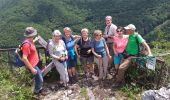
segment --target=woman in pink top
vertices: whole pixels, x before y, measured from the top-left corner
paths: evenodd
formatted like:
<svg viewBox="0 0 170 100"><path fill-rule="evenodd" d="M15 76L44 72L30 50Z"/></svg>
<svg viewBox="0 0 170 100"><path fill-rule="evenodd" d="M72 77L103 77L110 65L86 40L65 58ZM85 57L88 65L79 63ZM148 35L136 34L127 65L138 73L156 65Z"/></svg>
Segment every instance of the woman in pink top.
<svg viewBox="0 0 170 100"><path fill-rule="evenodd" d="M114 45L113 43L114 57L114 62L116 71L116 75L119 67L119 66L121 63L123 56L122 54L126 48L126 47L128 40L128 35L124 35L124 31L125 31L123 27L118 27L117 30L116 29L118 35L116 36L114 36L113 41Z"/></svg>

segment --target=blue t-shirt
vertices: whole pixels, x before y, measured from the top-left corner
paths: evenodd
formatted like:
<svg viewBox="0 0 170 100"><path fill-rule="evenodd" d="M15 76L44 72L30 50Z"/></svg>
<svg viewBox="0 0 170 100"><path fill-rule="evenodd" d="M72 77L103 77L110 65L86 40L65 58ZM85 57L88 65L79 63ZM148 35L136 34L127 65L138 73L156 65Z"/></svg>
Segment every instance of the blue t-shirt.
<svg viewBox="0 0 170 100"><path fill-rule="evenodd" d="M62 37L63 41L65 42L66 48L68 52L68 56L72 58L75 54L74 45L75 47L75 42L73 37L71 36L68 40L64 37Z"/></svg>
<svg viewBox="0 0 170 100"><path fill-rule="evenodd" d="M103 39L102 39L98 41L94 40L93 39L92 48L94 48L95 52L103 57L106 56L106 48L105 50L106 41Z"/></svg>

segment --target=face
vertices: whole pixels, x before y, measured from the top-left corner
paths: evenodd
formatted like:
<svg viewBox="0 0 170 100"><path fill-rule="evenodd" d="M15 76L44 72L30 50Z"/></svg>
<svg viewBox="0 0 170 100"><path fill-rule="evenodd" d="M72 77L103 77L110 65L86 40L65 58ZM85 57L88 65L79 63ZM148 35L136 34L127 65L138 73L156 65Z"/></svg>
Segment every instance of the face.
<svg viewBox="0 0 170 100"><path fill-rule="evenodd" d="M107 26L110 26L112 24L112 20L108 18L105 20Z"/></svg>
<svg viewBox="0 0 170 100"><path fill-rule="evenodd" d="M119 35L123 35L124 32L122 31L124 30L118 29L117 30L117 34Z"/></svg>
<svg viewBox="0 0 170 100"><path fill-rule="evenodd" d="M89 37L88 36L88 32L84 31L82 33L82 37L85 38Z"/></svg>
<svg viewBox="0 0 170 100"><path fill-rule="evenodd" d="M64 30L64 33L66 37L70 37L71 33L69 30Z"/></svg>
<svg viewBox="0 0 170 100"><path fill-rule="evenodd" d="M102 35L103 34L95 34L95 39L99 40L100 38L101 40Z"/></svg>
<svg viewBox="0 0 170 100"><path fill-rule="evenodd" d="M54 35L54 39L56 42L60 40L61 36L59 35Z"/></svg>
<svg viewBox="0 0 170 100"><path fill-rule="evenodd" d="M134 33L134 31L130 29L127 30L128 35L130 35Z"/></svg>

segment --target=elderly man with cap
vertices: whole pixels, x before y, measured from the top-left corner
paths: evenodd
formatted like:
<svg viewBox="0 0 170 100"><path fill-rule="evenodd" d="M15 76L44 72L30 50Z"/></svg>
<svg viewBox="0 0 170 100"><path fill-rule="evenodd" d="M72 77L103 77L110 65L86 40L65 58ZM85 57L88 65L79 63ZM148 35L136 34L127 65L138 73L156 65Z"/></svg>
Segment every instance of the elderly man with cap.
<svg viewBox="0 0 170 100"><path fill-rule="evenodd" d="M132 57L138 56L137 55L139 52L139 44L142 44L146 49L148 53L148 56L152 56L152 54L150 48L143 38L142 39L141 35L136 32L135 33L136 27L132 24L127 25L129 26L124 27L126 30L129 36L128 43L125 51L124 58L125 59L121 65L119 66L118 75L116 76L116 80L114 84L113 83L113 87L121 86L124 82L124 74L128 67L128 66L132 60Z"/></svg>
<svg viewBox="0 0 170 100"><path fill-rule="evenodd" d="M42 73L38 66L37 65L39 61L38 53L37 52L34 42L33 38L34 40L34 38L37 34L37 30L32 27L27 27L25 30L24 36L26 37L26 38L23 43L22 47L23 57L22 55L22 60L27 68L31 71L31 73L35 75L35 86L34 93L38 95L46 95L45 91L42 89L43 83L43 78Z"/></svg>

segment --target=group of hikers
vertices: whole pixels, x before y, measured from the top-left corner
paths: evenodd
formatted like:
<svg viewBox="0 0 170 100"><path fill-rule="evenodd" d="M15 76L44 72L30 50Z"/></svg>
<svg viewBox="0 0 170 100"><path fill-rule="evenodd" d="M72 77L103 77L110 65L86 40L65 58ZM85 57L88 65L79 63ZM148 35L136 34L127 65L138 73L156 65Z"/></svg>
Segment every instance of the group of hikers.
<svg viewBox="0 0 170 100"><path fill-rule="evenodd" d="M148 56L152 56L150 48L146 42L138 32L136 32L136 28L134 24L130 24L125 27L118 27L112 23L112 16L106 16L105 19L106 25L104 33L100 30L95 30L93 34L94 38L89 37L89 30L86 28L81 29L81 35L74 35L72 31L68 26L63 29L64 35L61 34L60 30L55 30L52 33L52 39L49 40L48 46L48 50L51 57L52 61L60 75L60 82L63 86L67 86L67 83L72 84L77 82L76 70L75 68L77 63L77 59L81 60L80 61L86 77L90 77L94 75L94 61L97 65L99 70L99 74L98 79L103 80L107 78L108 71L114 63L115 69L115 82L113 83L113 87L121 86L125 82L124 75L133 58L138 55L139 49L138 44L142 44L146 49L148 53ZM27 68L31 71L31 73L35 75L35 88L34 93L38 94L45 95L45 93L42 88L43 84L43 78L42 73L38 65L39 59L34 42L34 38L37 34L37 30L32 27L26 27L24 35L27 38L23 41L26 42L22 47L23 55L22 60Z"/></svg>

